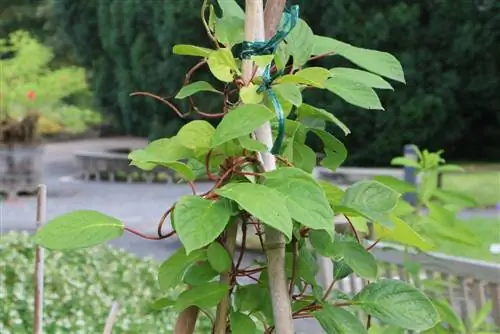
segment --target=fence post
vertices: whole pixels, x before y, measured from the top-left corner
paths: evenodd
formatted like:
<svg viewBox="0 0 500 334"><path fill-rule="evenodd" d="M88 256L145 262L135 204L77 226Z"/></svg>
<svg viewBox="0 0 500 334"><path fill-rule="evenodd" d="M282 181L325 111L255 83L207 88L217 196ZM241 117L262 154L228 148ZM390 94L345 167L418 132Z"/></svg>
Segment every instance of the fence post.
<svg viewBox="0 0 500 334"><path fill-rule="evenodd" d="M404 180L409 183L417 187L417 179L416 175L417 175L415 167L404 166L403 170L404 176ZM414 161L418 161L418 157L413 145L408 144L404 146L404 158L410 159ZM406 193L402 197L410 204L416 207L417 201L417 193Z"/></svg>

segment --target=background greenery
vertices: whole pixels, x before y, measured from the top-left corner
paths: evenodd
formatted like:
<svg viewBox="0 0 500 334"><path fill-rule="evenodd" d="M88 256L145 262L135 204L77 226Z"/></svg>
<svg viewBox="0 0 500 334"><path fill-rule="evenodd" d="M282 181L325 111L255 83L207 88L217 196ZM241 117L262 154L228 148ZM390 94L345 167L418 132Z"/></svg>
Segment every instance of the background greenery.
<svg viewBox="0 0 500 334"><path fill-rule="evenodd" d="M403 145L410 142L434 150L443 147L449 160L500 160L499 135L500 111L500 48L496 47L500 42L500 3L495 1L459 1L453 0L431 1L392 0L382 1L358 0L298 0L289 2L301 4L301 14L317 34L332 36L355 45L389 51L401 60L406 73L407 87L397 87L396 92L381 92L386 112L378 113L358 110L327 94L316 93L309 95L310 101L334 113L350 126L356 128L356 133L343 139L350 149L349 164L386 164L391 157L400 153ZM120 131L152 138L173 135L183 123L168 108L149 98L128 96L133 91L144 90L164 96L173 96L180 87L184 73L194 61L171 54L172 45L180 42L203 45L204 33L199 21L199 0L171 1L143 0L99 0L83 1L65 0L23 1L28 4L38 3L37 11L24 9L24 19L14 20L12 15L0 25L2 31L25 24L54 45L63 59L70 58L89 69L89 78L97 105L106 115L113 118L112 124ZM203 106L206 110L216 111L217 103L206 97ZM328 65L339 64L340 60L333 56ZM0 3L24 3L8 0L0 0Z"/></svg>
<svg viewBox="0 0 500 334"><path fill-rule="evenodd" d="M46 251L45 268L44 317L44 330L50 334L69 333L99 333L103 331L105 321L113 301L118 301L120 309L114 329L117 333L171 333L178 314L166 312L144 315L149 302L163 296L156 279L158 264L151 260L140 259L123 251L104 246L71 252L52 252ZM0 298L2 302L0 308L0 332L4 334L15 333L27 333L31 331L34 311L33 306L34 283L33 278L35 248L31 237L26 233L11 233L3 234L0 243ZM198 324L198 330L202 333L207 332L208 319L202 315ZM179 291L172 291L170 295L175 296Z"/></svg>

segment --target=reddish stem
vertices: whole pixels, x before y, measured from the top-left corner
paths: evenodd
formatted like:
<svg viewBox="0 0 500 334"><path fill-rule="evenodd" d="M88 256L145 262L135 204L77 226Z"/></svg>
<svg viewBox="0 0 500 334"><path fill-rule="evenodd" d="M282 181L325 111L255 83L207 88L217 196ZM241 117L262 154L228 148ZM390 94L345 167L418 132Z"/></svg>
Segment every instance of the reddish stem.
<svg viewBox="0 0 500 334"><path fill-rule="evenodd" d="M192 191L193 195L196 195L197 193L197 191L195 185L192 181L189 181L188 183Z"/></svg>
<svg viewBox="0 0 500 334"><path fill-rule="evenodd" d="M164 223L169 214L172 212L175 206L174 204L173 206L168 209L163 215L158 224L157 232L159 237L162 238L163 238L162 229Z"/></svg>
<svg viewBox="0 0 500 334"><path fill-rule="evenodd" d="M151 93L145 92L133 92L135 93L131 93L130 96L136 96L140 95L145 96L152 97L160 101L170 107L180 118L184 118L184 115L178 110L176 106L167 100L160 97Z"/></svg>
<svg viewBox="0 0 500 334"><path fill-rule="evenodd" d="M344 215L344 216L348 222L353 232L358 243L361 243L361 240L357 231L354 226L352 222L349 218L348 216Z"/></svg>
<svg viewBox="0 0 500 334"><path fill-rule="evenodd" d="M381 240L382 239L377 239L373 244L366 248L367 251L371 251Z"/></svg>

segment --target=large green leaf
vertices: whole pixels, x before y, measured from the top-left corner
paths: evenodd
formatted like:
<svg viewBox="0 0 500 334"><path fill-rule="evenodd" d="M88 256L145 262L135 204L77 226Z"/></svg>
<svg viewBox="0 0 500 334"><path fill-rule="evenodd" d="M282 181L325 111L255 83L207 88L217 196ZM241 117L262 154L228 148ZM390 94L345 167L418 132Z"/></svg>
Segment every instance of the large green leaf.
<svg viewBox="0 0 500 334"><path fill-rule="evenodd" d="M199 81L192 83L183 87L182 88L175 97L177 99L183 99L187 97L191 96L199 92L212 92L219 93L219 91L214 88L211 84L205 81Z"/></svg>
<svg viewBox="0 0 500 334"><path fill-rule="evenodd" d="M400 82L405 83L404 73L400 62L392 55L388 53L375 50L365 49L359 48L343 42L327 37L315 35L313 39L313 49L312 54L316 55L330 53L332 52L345 58L357 65L369 71Z"/></svg>
<svg viewBox="0 0 500 334"><path fill-rule="evenodd" d="M333 261L333 266L334 271L333 274L334 279L338 281L341 280L350 275L354 272L352 268L348 266L344 259L342 259L337 261Z"/></svg>
<svg viewBox="0 0 500 334"><path fill-rule="evenodd" d="M342 142L329 133L323 130L317 129L310 130L315 134L322 140L326 157L321 161L321 165L333 171L335 171L345 160L347 156L347 150Z"/></svg>
<svg viewBox="0 0 500 334"><path fill-rule="evenodd" d="M333 76L333 78L341 78L350 80L364 85L369 87L381 89L386 89L393 90L393 87L385 80L379 76L372 73L361 70L349 68L342 67L330 68L330 72Z"/></svg>
<svg viewBox="0 0 500 334"><path fill-rule="evenodd" d="M331 305L325 304L322 309L318 311L314 311L312 314L322 327L326 334L362 334L367 332L363 324L351 313L344 309L335 307Z"/></svg>
<svg viewBox="0 0 500 334"><path fill-rule="evenodd" d="M148 144L144 149L134 150L128 156L130 160L141 162L172 162L183 159L191 158L194 154L192 150L182 145L182 143L175 137L171 138L165 138L156 140Z"/></svg>
<svg viewBox="0 0 500 334"><path fill-rule="evenodd" d="M300 90L297 86L296 84L290 83L285 83L283 84L277 84L272 86L273 91L282 97L293 105L298 106L302 105L302 94Z"/></svg>
<svg viewBox="0 0 500 334"><path fill-rule="evenodd" d="M400 194L388 187L376 181L368 180L364 180L355 183L347 189L342 200L341 205L353 210L358 213L375 222L377 222L388 227L393 227L392 221L389 217L388 214L397 204Z"/></svg>
<svg viewBox="0 0 500 334"><path fill-rule="evenodd" d="M369 314L377 318L386 324L395 325L406 329L417 330L425 330L434 327L439 321L439 315L432 303L422 292L413 286L405 282L397 280L384 279L377 282L369 284L353 298L354 302Z"/></svg>
<svg viewBox="0 0 500 334"><path fill-rule="evenodd" d="M184 283L193 286L205 284L215 278L218 274L207 261L204 261L200 263L194 263L185 273L183 279Z"/></svg>
<svg viewBox="0 0 500 334"><path fill-rule="evenodd" d="M243 10L238 4L235 0L217 0L218 3L223 13L223 16L231 16L243 19L245 18L245 14Z"/></svg>
<svg viewBox="0 0 500 334"><path fill-rule="evenodd" d="M352 241L342 241L342 249L345 263L359 276L369 280L373 280L377 278L378 270L378 266L373 254L367 251L363 246L356 242Z"/></svg>
<svg viewBox="0 0 500 334"><path fill-rule="evenodd" d="M232 110L226 115L218 126L212 139L212 147L216 147L226 142L249 134L257 128L274 117L274 114L271 110L264 106L259 104L251 105L245 104L239 106Z"/></svg>
<svg viewBox="0 0 500 334"><path fill-rule="evenodd" d="M396 178L392 176L388 176L380 175L382 176L377 176L373 177L373 180L377 181L390 187L399 193L414 192L416 191L416 187L402 180Z"/></svg>
<svg viewBox="0 0 500 334"><path fill-rule="evenodd" d="M317 119L331 122L335 124L343 131L345 135L348 135L350 132L349 128L336 117L332 114L325 110L320 108L317 108L308 104L304 103L298 108L297 115L297 120L303 120L309 118L313 118Z"/></svg>
<svg viewBox="0 0 500 334"><path fill-rule="evenodd" d="M184 248L185 247L180 247L177 251L161 264L158 274L158 280L160 287L164 292L176 286L181 283L182 276L186 269L190 267L193 263L207 259L206 258L206 251L201 249L190 253L188 256Z"/></svg>
<svg viewBox="0 0 500 334"><path fill-rule="evenodd" d="M225 16L215 22L215 34L218 40L222 43L228 46L232 46L243 41L244 41L244 19L232 16Z"/></svg>
<svg viewBox="0 0 500 334"><path fill-rule="evenodd" d="M144 149L139 149L134 151L129 154L129 158L133 160L129 163L143 170L149 171L153 169L159 165L173 170L184 178L188 181L195 181L196 175L192 169L187 164L176 161L165 161L154 152L148 151Z"/></svg>
<svg viewBox="0 0 500 334"><path fill-rule="evenodd" d="M427 251L433 248L435 246L433 244L426 240L415 231L404 221L396 216L392 214L388 216L393 224L393 228L389 229L376 223L374 225L374 230L377 237L383 240L395 241L409 246L413 246L418 248L423 251Z"/></svg>
<svg viewBox="0 0 500 334"><path fill-rule="evenodd" d="M325 81L325 88L337 95L345 101L356 106L367 109L380 110L384 110L376 93L372 88L360 83L345 78L335 77Z"/></svg>
<svg viewBox="0 0 500 334"><path fill-rule="evenodd" d="M34 237L35 243L45 248L55 250L71 250L89 247L104 243L110 240L120 237L123 233L124 229L124 225L117 219L96 211L88 210L79 210L61 215L51 220L37 231Z"/></svg>
<svg viewBox="0 0 500 334"><path fill-rule="evenodd" d="M215 50L210 49L202 47L191 45L185 45L181 44L179 45L175 45L173 48L173 53L178 55L197 56L203 57L205 58L209 57L211 53L215 51Z"/></svg>
<svg viewBox="0 0 500 334"><path fill-rule="evenodd" d="M266 287L261 284L250 284L248 285L239 285L235 293L235 305L238 311L245 311L252 312L259 308L259 307L264 301L263 295Z"/></svg>
<svg viewBox="0 0 500 334"><path fill-rule="evenodd" d="M313 230L309 232L309 240L313 248L321 255L325 257L338 258L342 257L342 250L336 242L332 240L331 236L327 232L318 230Z"/></svg>
<svg viewBox="0 0 500 334"><path fill-rule="evenodd" d="M328 231L333 241L333 224L334 214L321 187L311 175L297 168L290 167L282 168L263 174L265 178L264 185L277 190L286 198L286 202L291 218L308 227L314 229Z"/></svg>
<svg viewBox="0 0 500 334"><path fill-rule="evenodd" d="M177 203L173 212L175 223L176 232L180 240L186 249L187 255L195 250L203 247L209 244L217 238L222 232L229 222L231 214L231 210L223 203L219 201L212 201L196 196L187 195L181 198Z"/></svg>
<svg viewBox="0 0 500 334"><path fill-rule="evenodd" d="M441 319L445 322L451 326L460 333L466 333L464 324L457 313L453 309L449 304L449 302L445 299L432 299L433 304L439 313Z"/></svg>
<svg viewBox="0 0 500 334"><path fill-rule="evenodd" d="M252 84L254 83L249 83L249 84L241 88L239 93L241 99L244 104L259 104L263 99L263 94L258 92L258 90L259 86Z"/></svg>
<svg viewBox="0 0 500 334"><path fill-rule="evenodd" d="M208 57L207 62L211 72L215 77L221 81L226 82L232 82L234 78L234 73L238 73L239 71L235 60L230 49L225 48L221 48L216 51L212 52Z"/></svg>
<svg viewBox="0 0 500 334"><path fill-rule="evenodd" d="M344 190L333 184L329 183L325 181L320 181L319 183L325 193L325 194L330 205L330 206L334 207L340 205L342 200L342 198L344 195Z"/></svg>
<svg viewBox="0 0 500 334"><path fill-rule="evenodd" d="M238 139L242 148L254 152L265 152L269 151L269 150L266 145L258 141L253 139L248 136L243 136L239 138Z"/></svg>
<svg viewBox="0 0 500 334"><path fill-rule="evenodd" d="M183 126L179 131L176 137L176 141L178 141L181 145L190 149L194 151L197 156L204 154L210 149L212 137L213 137L215 132L215 128L211 124L206 121L202 120L194 120Z"/></svg>
<svg viewBox="0 0 500 334"><path fill-rule="evenodd" d="M278 83L283 83L298 84L310 86L318 88L325 88L324 84L332 75L327 69L320 67L309 67L298 71L294 74L288 74L278 78L276 81Z"/></svg>
<svg viewBox="0 0 500 334"><path fill-rule="evenodd" d="M228 272L231 268L232 264L232 260L231 257L225 248L218 242L213 242L207 249L207 257L210 264L214 270L220 273Z"/></svg>
<svg viewBox="0 0 500 334"><path fill-rule="evenodd" d="M246 183L232 183L216 190L216 193L221 196L232 200L236 202L245 210L256 217L264 223L284 233L287 238L291 240L293 226L291 218L287 208L286 199L283 194L276 190L260 184Z"/></svg>
<svg viewBox="0 0 500 334"><path fill-rule="evenodd" d="M291 162L294 166L303 170L310 173L312 172L316 164L316 155L314 151L306 145L302 143L291 140L286 140L285 148L283 152L283 156Z"/></svg>
<svg viewBox="0 0 500 334"><path fill-rule="evenodd" d="M230 316L231 332L233 334L252 334L256 333L256 326L254 322L248 315L238 312L232 312Z"/></svg>
<svg viewBox="0 0 500 334"><path fill-rule="evenodd" d="M185 291L178 296L175 304L174 309L178 312L180 312L187 308L191 306L196 306L202 309L208 309L214 307L219 303L229 290L229 286L227 284L215 282L211 282L203 285L193 287Z"/></svg>
<svg viewBox="0 0 500 334"><path fill-rule="evenodd" d="M286 38L287 46L290 53L293 58L293 64L294 68L300 67L308 61L313 49L313 39L314 35L311 29L303 19L299 19L295 27Z"/></svg>

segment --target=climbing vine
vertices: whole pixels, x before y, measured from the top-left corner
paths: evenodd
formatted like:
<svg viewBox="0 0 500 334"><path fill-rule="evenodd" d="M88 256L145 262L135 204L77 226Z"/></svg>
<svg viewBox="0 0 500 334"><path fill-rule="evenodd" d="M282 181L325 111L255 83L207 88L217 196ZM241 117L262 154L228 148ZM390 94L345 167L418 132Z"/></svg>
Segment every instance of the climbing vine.
<svg viewBox="0 0 500 334"><path fill-rule="evenodd" d="M145 171L158 166L172 169L190 185L193 194L183 196L160 218L157 235L146 235L123 225L119 220L99 212L82 210L56 217L36 233L35 242L49 249L64 250L93 246L121 236L126 231L147 239L160 240L176 235L183 245L159 267L158 278L160 286L164 292L181 285L186 288L177 299L160 298L151 304L158 310L167 309L180 312L194 306L210 315L217 308L213 326L234 333L274 332L275 324L269 282L269 263L255 262L248 266L242 265L247 237L255 234L266 254L271 250L264 240L270 228L283 234L286 241L284 269L293 319L315 318L327 333L367 333L373 318L382 323L412 330L426 330L437 325L439 317L431 301L419 290L409 283L381 277L376 260L370 252L374 245L364 241L356 231L362 221L367 220L389 232L402 227L417 234L395 211L401 201L401 192L375 180L359 181L345 190L329 183L317 181L311 174L316 164L316 153L305 144L306 136L317 136L324 144L324 157L319 164L333 171L344 162L348 152L341 141L325 130L327 122L340 127L347 136L350 129L331 113L302 100L304 90L317 89L329 91L348 103L370 110L384 110L375 89L394 89L387 79L405 83L401 64L389 53L359 48L328 37L315 35L304 21L300 19L298 6L294 6L284 13L277 34L266 42L244 41L244 12L233 1L219 1L223 16L217 16L214 7L203 4L202 19L208 35L214 45L213 49L190 45L175 45L174 54L200 58L199 62L188 71L183 86L173 100L189 99L190 110L183 113L176 107L175 102L146 92L136 92L131 95L151 97L163 102L180 117L195 114L203 117L222 119L216 128L204 120L195 120L182 127L176 136L153 141L144 148L129 153L130 163ZM318 256L329 257L334 263L334 281L325 289L316 281ZM369 282L358 294L348 295L336 289L336 282L354 273ZM360 68L328 68L309 66L311 60L333 56L346 58ZM225 104L218 114L205 109L196 101L196 93L218 94ZM253 132L267 122L272 125L273 147L256 140ZM353 234L337 234L333 222L336 215L344 216L352 228ZM219 82L216 86L203 81L193 81L197 71L206 66ZM266 170L261 156L266 152L272 152L278 167L274 170ZM198 192L195 182L206 177L214 183L207 192ZM243 76L243 64L251 60L255 65L250 79ZM234 252L237 230L242 237L239 255ZM354 314L363 310L367 315L364 323ZM171 223L171 231L163 226L168 217ZM385 233L397 240L397 234Z"/></svg>

